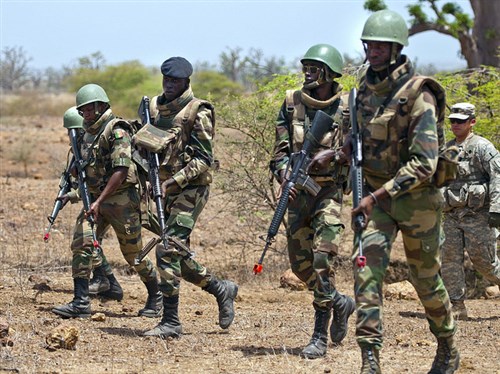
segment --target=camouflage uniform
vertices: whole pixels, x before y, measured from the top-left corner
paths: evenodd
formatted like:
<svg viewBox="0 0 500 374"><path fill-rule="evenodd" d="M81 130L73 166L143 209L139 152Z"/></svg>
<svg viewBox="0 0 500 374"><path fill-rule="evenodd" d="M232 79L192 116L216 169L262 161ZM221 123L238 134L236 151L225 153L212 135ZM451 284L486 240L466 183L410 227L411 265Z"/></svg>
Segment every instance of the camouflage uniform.
<svg viewBox="0 0 500 374"><path fill-rule="evenodd" d="M94 275L89 284L89 294L99 294L102 296L120 301L123 297L123 291L117 279L115 278L110 265L105 257L101 246L101 251L94 251L93 271ZM63 121L64 127L68 129L68 134L70 138L71 146L81 146L83 137L85 133L83 126L83 118L80 114L75 106L67 110L63 117ZM61 201L70 201L72 204L80 202L78 183L78 178L71 182L71 187L75 188L67 193L65 196L61 196ZM84 211L82 209L77 219L78 223L84 216ZM68 164L74 160L68 158L68 163L65 170L76 165ZM102 244L102 237L97 237L98 241ZM68 156L75 150L69 149Z"/></svg>
<svg viewBox="0 0 500 374"><path fill-rule="evenodd" d="M99 239L109 227L113 227L120 245L120 249L127 263L134 267L143 282L156 280L156 271L151 261L147 257L138 265L134 265L134 258L142 248L140 211L139 206L140 200L136 187L135 166L131 160L131 139L126 122L116 119L109 108L92 127L92 133L87 130L82 142L82 157L86 163L87 179L92 201L96 200L106 185L115 167L127 167L129 171L126 181L105 201L101 204L99 216L96 221L96 234ZM74 230L71 248L73 252L72 272L74 278L84 278L89 279L92 268L95 266L90 225L81 211Z"/></svg>
<svg viewBox="0 0 500 374"><path fill-rule="evenodd" d="M166 131L177 134L180 139L173 141L174 145L166 148L161 158L160 173L161 183L172 177L181 188L175 193L168 194L165 203L165 208L167 235L176 237L188 243L190 235L199 216L208 201L210 186L212 179L210 168L213 162L212 141L214 133L213 114L213 107L207 102L199 106L194 123L189 135L184 135L186 129L178 128L178 123L182 123L184 112L180 112L194 99L193 92L189 89L173 103L161 103L161 96L153 98L151 111L154 118L154 126ZM211 277L206 268L190 257L184 257L159 245L157 249L157 264L161 278L160 287L165 296L174 296L179 295L180 277L200 287L206 287Z"/></svg>
<svg viewBox="0 0 500 374"><path fill-rule="evenodd" d="M166 234L171 237L175 237L189 244L190 235L199 216L207 202L209 194L209 186L212 180L210 168L214 162L213 157L212 144L215 128L215 119L213 107L209 102L195 98L189 84L189 78L193 72L192 65L184 57L171 57L162 64L161 69L163 76L163 94L152 99L151 114L154 118L153 125L148 124L135 135L133 140L151 153L157 153L160 159L159 177L162 182L162 194L166 196L165 206ZM159 244L156 249L157 264L161 278L160 287L163 294L163 315L159 325L145 332L143 336L178 337L182 334L182 327L178 314L180 279L183 278L215 296L219 309L219 326L226 330L234 321L234 302L239 288L235 283L228 280L220 280L190 256ZM140 141L152 134L157 134L156 138L162 146L150 148Z"/></svg>
<svg viewBox="0 0 500 374"><path fill-rule="evenodd" d="M107 230L105 230L96 236L98 241L101 246L101 251L93 251L92 255L93 257L92 266L91 264L92 269L102 268L106 276L112 276L113 272L111 266L108 261L102 249L103 238ZM67 195L71 204L80 203L81 199L79 195L79 189L72 189ZM86 225L81 221L86 220L84 214L84 210L83 207L77 217L74 229L74 232L81 224ZM90 227L87 222L89 232L82 236L90 236L92 239L92 231ZM106 290L103 294L106 295ZM77 184L77 182L74 183Z"/></svg>
<svg viewBox="0 0 500 374"><path fill-rule="evenodd" d="M335 163L331 163L327 169L310 171L309 175L321 186L320 192L315 196L298 187L297 196L288 206L287 247L292 271L300 279L307 284L309 290L314 292L314 306L324 310L331 309L336 295L335 284L335 276L333 268L333 258L338 255L338 251L345 225L340 220L343 193L342 186L345 180ZM294 96L297 105L290 109L288 101L284 102L278 115L276 126L276 142L274 150L274 157L270 165L271 170L278 178L282 176L288 165L292 152L300 152L304 139L304 132L309 128L317 110L320 109L334 118L335 128L326 134L321 142L321 148L316 150L314 154L324 149L335 149L341 146L342 138L342 102L340 98L341 88L336 82L333 94L334 100L319 106L313 106L307 90L295 91ZM292 109L294 114L289 114Z"/></svg>
<svg viewBox="0 0 500 374"><path fill-rule="evenodd" d="M497 255L497 242L498 230L488 226L489 213L500 213L500 154L495 148L492 143L480 136L470 133L464 141L459 143L454 139L447 144L459 146L459 173L456 180L443 190L445 201L444 229L446 237L443 247L442 260L442 276L452 302L465 300L466 290L464 259L464 251L466 249L475 269L491 282L496 285L500 285L500 261Z"/></svg>
<svg viewBox="0 0 500 374"><path fill-rule="evenodd" d="M357 100L358 110L357 115L363 142L363 169L367 189L372 192L383 187L390 197L381 201L374 207L367 228L361 233L362 247L367 260L365 270L354 272L357 309L357 322L356 333L359 346L381 348L383 340L382 321L382 289L384 277L389 263L391 248L399 230L402 234L405 252L410 271L410 279L424 307L431 331L437 338L447 338L454 334L456 327L452 316L449 298L440 275L439 249L443 239L441 220L442 195L429 179L436 169L438 157L438 146L436 97L426 83L411 107L399 106L404 100L397 97L396 91L415 74L410 61L403 54L398 65L388 78L380 81L369 67L362 78ZM358 255L358 244L356 240L354 258ZM380 106L389 97L393 98L389 101Z"/></svg>
<svg viewBox="0 0 500 374"><path fill-rule="evenodd" d="M83 118L84 135L79 148L81 159L77 166L81 172L85 171L85 181L89 200L86 214L92 214L92 224L85 218L83 212L79 215L74 231L71 246L73 254L72 268L74 288L74 298L70 303L51 309L54 313L67 318L87 318L91 316L90 293L90 274L93 268L93 262L96 249L93 244L92 225L97 238L101 238L110 225L115 230L124 259L136 270L148 291L148 297L145 307L139 311L139 316L156 317L162 312L162 295L158 288L157 274L152 262L147 258L135 265L135 258L142 248L141 231L140 199L137 189L137 175L135 165L132 161L131 134L134 130L131 123L117 118L112 113L107 95L103 88L95 84L87 84L79 89L76 95L76 107ZM108 277L102 267L93 269L100 272L100 276L109 280L109 291L118 300L124 294L116 281L111 284L115 277ZM75 152L77 145L73 144Z"/></svg>

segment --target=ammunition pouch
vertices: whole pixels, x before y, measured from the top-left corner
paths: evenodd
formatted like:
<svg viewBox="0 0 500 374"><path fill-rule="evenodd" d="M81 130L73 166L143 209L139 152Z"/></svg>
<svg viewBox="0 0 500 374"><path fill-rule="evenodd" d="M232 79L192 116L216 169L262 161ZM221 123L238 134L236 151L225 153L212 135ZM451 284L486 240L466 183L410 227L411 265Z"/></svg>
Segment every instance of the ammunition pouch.
<svg viewBox="0 0 500 374"><path fill-rule="evenodd" d="M459 148L456 146L450 146L442 151L439 155L438 160L436 171L433 176L433 182L436 187L442 187L446 186L451 182L455 180L457 175L458 169L458 160Z"/></svg>
<svg viewBox="0 0 500 374"><path fill-rule="evenodd" d="M150 124L147 124L136 133L133 137L132 141L134 145L138 147L146 150L150 152L159 154L163 152L170 144L175 142L178 138L178 131L164 130L158 128Z"/></svg>

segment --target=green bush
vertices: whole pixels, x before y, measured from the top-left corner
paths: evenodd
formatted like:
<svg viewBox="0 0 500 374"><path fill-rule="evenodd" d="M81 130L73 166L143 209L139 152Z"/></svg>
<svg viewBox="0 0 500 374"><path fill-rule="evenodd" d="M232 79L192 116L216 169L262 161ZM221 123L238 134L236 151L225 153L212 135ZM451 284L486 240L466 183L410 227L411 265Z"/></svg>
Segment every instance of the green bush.
<svg viewBox="0 0 500 374"><path fill-rule="evenodd" d="M495 145L497 149L500 149L500 130L499 126L500 100L500 69L491 67L483 67L479 69L474 69L453 73L442 73L436 75L436 79L442 84L446 91L448 109L454 104L460 102L470 102L476 106L476 111L477 123L474 127L474 132L490 140ZM454 137L451 131L447 131L447 139ZM448 130L450 128L448 120L446 121Z"/></svg>

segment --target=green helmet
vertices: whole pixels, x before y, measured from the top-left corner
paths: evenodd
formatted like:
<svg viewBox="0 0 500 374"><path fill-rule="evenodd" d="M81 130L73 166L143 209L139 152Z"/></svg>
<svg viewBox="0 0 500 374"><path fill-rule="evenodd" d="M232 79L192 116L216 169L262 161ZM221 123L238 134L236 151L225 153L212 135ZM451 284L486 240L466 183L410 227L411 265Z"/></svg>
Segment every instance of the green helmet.
<svg viewBox="0 0 500 374"><path fill-rule="evenodd" d="M71 107L64 113L63 120L63 126L68 129L82 129L83 127L83 118L79 113L76 107Z"/></svg>
<svg viewBox="0 0 500 374"><path fill-rule="evenodd" d="M109 103L109 99L106 93L103 88L98 85L94 84L87 84L79 89L76 95L76 108L78 109L87 104L95 102L100 102Z"/></svg>
<svg viewBox="0 0 500 374"><path fill-rule="evenodd" d="M312 60L321 62L327 65L334 73L338 74L338 76L342 76L343 63L343 59L340 53L337 49L330 45L326 44L318 44L309 48L304 56L301 60L302 65L306 60Z"/></svg>
<svg viewBox="0 0 500 374"><path fill-rule="evenodd" d="M361 39L363 42L370 41L394 42L404 46L408 46L408 28L402 16L395 12L390 10L383 10L372 13L365 23L362 34Z"/></svg>

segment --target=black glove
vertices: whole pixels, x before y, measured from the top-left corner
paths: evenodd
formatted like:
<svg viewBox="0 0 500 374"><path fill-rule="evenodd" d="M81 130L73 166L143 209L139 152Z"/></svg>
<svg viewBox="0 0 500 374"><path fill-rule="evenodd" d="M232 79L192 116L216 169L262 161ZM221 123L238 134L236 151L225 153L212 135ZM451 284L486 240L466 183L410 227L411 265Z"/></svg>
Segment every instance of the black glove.
<svg viewBox="0 0 500 374"><path fill-rule="evenodd" d="M488 221L489 227L494 228L500 228L500 213L492 212L490 212L489 215L489 219Z"/></svg>

